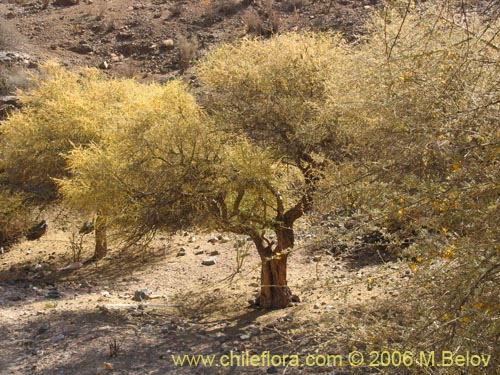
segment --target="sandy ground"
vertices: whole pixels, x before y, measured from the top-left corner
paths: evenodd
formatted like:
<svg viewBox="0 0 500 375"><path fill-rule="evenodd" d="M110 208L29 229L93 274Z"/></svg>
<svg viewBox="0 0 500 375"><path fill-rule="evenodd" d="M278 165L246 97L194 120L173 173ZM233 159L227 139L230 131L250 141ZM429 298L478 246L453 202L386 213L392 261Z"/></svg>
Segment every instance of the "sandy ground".
<svg viewBox="0 0 500 375"><path fill-rule="evenodd" d="M208 241L219 233L196 234L184 233L173 236L158 235L147 249L120 248L112 244L110 255L100 262L66 273L55 271L74 262L70 244L71 235L83 221L61 212L49 214L47 233L39 240L21 242L0 256L0 364L1 374L195 374L264 373L276 370L280 373L323 373L332 369L316 367L301 369L290 367L178 367L172 362L171 354L221 354L233 352L260 354L267 350L274 354L299 354L303 356L319 350L334 352L346 350L348 331L348 316L361 306L365 306L397 293L397 285L404 281L408 271L401 263L389 263L363 266L344 256L334 256L323 250L312 251L306 245L315 241L303 231L299 236L299 246L289 260L289 285L301 301L284 310L263 311L251 307L248 301L259 291L259 260L251 243L246 247L248 252L239 271L234 243L236 237L229 236L212 244ZM93 234L84 239L82 260L91 256ZM134 301L135 291L147 289L152 298L139 302ZM201 263L214 254L216 265L206 266ZM321 345L338 338L338 347ZM116 343L119 350L114 357L110 347ZM186 255L178 256L182 248Z"/></svg>

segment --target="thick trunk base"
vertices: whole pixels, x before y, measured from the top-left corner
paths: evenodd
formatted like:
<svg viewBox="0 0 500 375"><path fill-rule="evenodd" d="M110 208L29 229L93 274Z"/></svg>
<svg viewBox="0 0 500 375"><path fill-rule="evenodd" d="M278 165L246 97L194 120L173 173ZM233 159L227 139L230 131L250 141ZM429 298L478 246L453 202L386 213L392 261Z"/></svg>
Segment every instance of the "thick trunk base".
<svg viewBox="0 0 500 375"><path fill-rule="evenodd" d="M292 297L291 289L287 286L286 273L286 255L282 255L279 259L264 260L262 264L261 275L261 293L259 299L259 304L261 308L268 309L277 309L289 307Z"/></svg>

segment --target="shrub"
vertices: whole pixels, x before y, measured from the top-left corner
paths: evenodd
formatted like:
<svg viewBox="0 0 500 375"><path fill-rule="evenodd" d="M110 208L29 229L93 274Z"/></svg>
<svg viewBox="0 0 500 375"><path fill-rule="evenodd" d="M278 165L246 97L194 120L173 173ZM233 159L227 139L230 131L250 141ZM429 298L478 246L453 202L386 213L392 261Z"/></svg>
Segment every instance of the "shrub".
<svg viewBox="0 0 500 375"><path fill-rule="evenodd" d="M30 218L28 206L26 203L26 196L18 194L12 194L4 190L0 190L0 246L3 247L7 246L24 234L29 227L30 223Z"/></svg>
<svg viewBox="0 0 500 375"><path fill-rule="evenodd" d="M195 57L198 47L198 40L194 37L189 38L185 36L180 36L178 40L179 56L179 63L180 67L184 70L188 68Z"/></svg>
<svg viewBox="0 0 500 375"><path fill-rule="evenodd" d="M370 350L453 351L492 354L491 368L498 368L499 305L496 291L500 286L499 232L497 223L499 215L500 178L498 116L499 36L492 31L499 28L498 19L485 21L469 9L459 22L454 15L463 12L462 3L446 2L428 2L413 6L411 2L396 2L375 15L369 26L371 31L354 50L349 67L353 78L332 82L332 106L342 114L339 121L345 124L347 133L360 141L350 146L350 153L357 156L346 163L332 166L332 179L325 179L325 189L330 193L331 201L321 201L329 209L338 202L372 216L372 220L387 232L412 230L420 233L411 247L398 250L409 259L409 268L414 276L398 300L389 302L363 316L362 329L358 333L359 344ZM456 369L435 367L431 373L445 374ZM404 369L407 374L421 374L421 367ZM485 368L468 368L467 373L484 373ZM387 373L402 373L400 368L387 368Z"/></svg>
<svg viewBox="0 0 500 375"><path fill-rule="evenodd" d="M56 65L50 64L43 67L41 74L33 77L33 89L20 93L20 99L23 106L22 111L12 114L2 126L3 133L0 142L0 160L5 170L5 174L9 185L36 195L41 199L54 199L57 194L57 188L53 179L69 175L66 166L66 154L74 148L99 142L104 129L119 127L123 122L127 107L148 98L145 93L140 93L132 80L106 80L96 69L85 69L80 72L67 71Z"/></svg>

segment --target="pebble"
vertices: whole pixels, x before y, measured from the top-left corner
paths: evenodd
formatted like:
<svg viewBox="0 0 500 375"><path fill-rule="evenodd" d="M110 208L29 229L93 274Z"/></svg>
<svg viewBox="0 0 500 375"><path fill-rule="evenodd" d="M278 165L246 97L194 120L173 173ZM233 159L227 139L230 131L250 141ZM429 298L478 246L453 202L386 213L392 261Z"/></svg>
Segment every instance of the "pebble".
<svg viewBox="0 0 500 375"><path fill-rule="evenodd" d="M202 261L202 265L207 266L211 266L216 264L216 258L212 257L213 258L208 258Z"/></svg>

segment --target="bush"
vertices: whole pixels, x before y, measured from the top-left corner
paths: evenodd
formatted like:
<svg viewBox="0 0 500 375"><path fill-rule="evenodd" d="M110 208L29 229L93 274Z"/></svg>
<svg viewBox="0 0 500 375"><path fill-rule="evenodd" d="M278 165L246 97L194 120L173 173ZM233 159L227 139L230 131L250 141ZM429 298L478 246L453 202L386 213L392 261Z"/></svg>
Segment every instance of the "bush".
<svg viewBox="0 0 500 375"><path fill-rule="evenodd" d="M396 2L375 15L370 24L371 33L353 50L352 60L348 65L352 73L351 83L346 84L346 80L332 81L332 106L343 116L339 119L350 136L359 140L350 146L350 153L357 157L342 164L332 165L331 177L325 180L325 190L330 193L331 201L321 201L329 209L340 202L349 208L368 215L386 232L412 230L419 234L410 247L397 250L409 260L409 268L414 276L401 297L364 316L358 323L364 327L358 333L359 344L370 350L444 351L492 354L490 369L498 368L498 342L500 309L497 292L500 287L499 231L498 227L500 186L500 176L498 119L500 114L498 99L499 53L498 19L485 21L469 8L461 22L454 15L463 12L462 5L449 2L425 2L413 7L410 2ZM455 368L432 368L432 374L457 373ZM467 368L467 374L483 374L485 368ZM403 373L421 374L421 367L406 368ZM400 368L387 368L388 373L402 373Z"/></svg>
<svg viewBox="0 0 500 375"><path fill-rule="evenodd" d="M68 72L56 65L50 64L42 68L41 74L33 77L33 89L19 94L23 107L22 111L12 114L2 126L2 137L0 141L0 163L3 167L8 184L12 187L34 194L41 199L54 199L57 195L57 188L54 178L61 178L68 175L66 164L66 154L76 147L98 143L104 130L118 128L127 120L123 117L129 107L147 101L150 97L147 92L138 91L137 86L132 80L106 80L96 69L86 69L80 72Z"/></svg>
<svg viewBox="0 0 500 375"><path fill-rule="evenodd" d="M17 194L11 194L4 190L0 190L0 246L5 247L12 243L25 233L30 224L30 219L29 210L27 205L25 196Z"/></svg>

